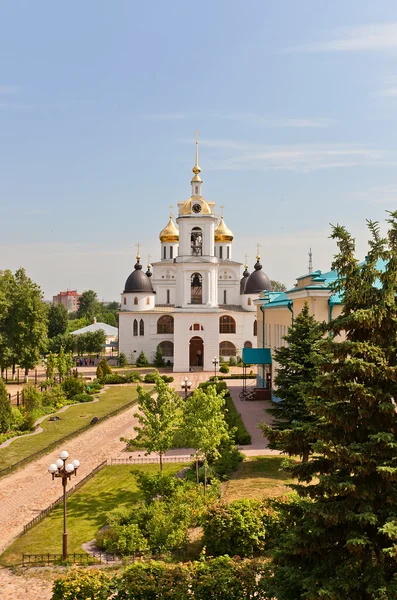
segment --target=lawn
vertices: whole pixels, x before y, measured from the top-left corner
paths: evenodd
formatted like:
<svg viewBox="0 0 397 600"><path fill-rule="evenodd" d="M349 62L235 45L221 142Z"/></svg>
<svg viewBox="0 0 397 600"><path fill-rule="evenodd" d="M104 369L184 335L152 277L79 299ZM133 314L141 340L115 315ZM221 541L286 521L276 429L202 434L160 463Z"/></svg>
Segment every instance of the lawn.
<svg viewBox="0 0 397 600"><path fill-rule="evenodd" d="M0 470L10 466L36 452L43 450L51 444L68 435L78 434L79 430L88 424L94 416L102 417L136 399L137 393L135 384L121 386L115 386L100 394L98 402L91 403L81 403L73 405L64 412L59 414L60 420L56 421L49 421L49 417L41 423L43 432L33 436L22 436L12 442L10 446L0 449Z"/></svg>
<svg viewBox="0 0 397 600"><path fill-rule="evenodd" d="M155 463L146 465L118 465L105 467L68 499L67 508L67 524L69 543L69 553L79 553L83 552L81 545L93 539L98 529L106 524L106 514L115 507L126 507L136 504L140 497L135 478L130 472L134 471L157 472L160 468ZM28 554L43 553L62 553L62 534L63 522L62 505L59 505L51 514L25 534L16 540L0 557L0 564L9 566L20 563L22 553ZM164 464L163 471L167 474L173 474L183 468L184 464Z"/></svg>
<svg viewBox="0 0 397 600"><path fill-rule="evenodd" d="M282 463L285 457L275 456L247 457L239 466L236 472L229 481L225 483L223 499L228 502L238 499L245 498L257 499L260 500L265 497L270 497L272 498L292 492L286 485L292 481L289 473L282 470Z"/></svg>

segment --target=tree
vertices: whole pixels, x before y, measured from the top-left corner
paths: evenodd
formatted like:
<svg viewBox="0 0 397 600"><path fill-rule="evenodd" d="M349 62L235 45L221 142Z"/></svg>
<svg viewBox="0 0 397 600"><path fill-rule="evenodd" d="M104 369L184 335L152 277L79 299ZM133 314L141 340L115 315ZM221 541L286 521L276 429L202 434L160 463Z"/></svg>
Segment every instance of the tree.
<svg viewBox="0 0 397 600"><path fill-rule="evenodd" d="M196 462L196 475L198 483L198 461L201 457L204 461L204 490L206 490L206 473L209 455L215 460L219 455L218 449L223 441L227 440L230 436L228 428L224 418L223 407L225 403L223 391L218 394L215 385L209 385L205 391L201 388L196 388L192 394L187 398L183 405L182 437L186 440L187 446L195 448Z"/></svg>
<svg viewBox="0 0 397 600"><path fill-rule="evenodd" d="M136 361L136 366L139 367L145 367L149 366L149 363L143 351L141 351Z"/></svg>
<svg viewBox="0 0 397 600"><path fill-rule="evenodd" d="M88 332L85 334L85 350L89 353L101 353L106 342L106 337L105 332L101 329L93 332Z"/></svg>
<svg viewBox="0 0 397 600"><path fill-rule="evenodd" d="M338 242L339 251L332 266L340 275L334 292L343 294L344 304L343 313L330 324L331 336L321 342L330 358L324 362L308 403L318 420L316 431L319 440L313 447L314 453L309 462L295 466L293 472L299 482L293 486L300 498L299 502L279 507L291 526L279 536L270 570L268 596L286 600L312 598L361 600L390 599L397 597L397 563L396 559L397 523L397 467L396 463L397 421L395 400L397 396L397 212L392 212L388 221L389 229L386 240L380 237L378 224L368 222L372 236L369 253L364 263L359 264L355 257L355 242L343 226L334 226L332 236Z"/></svg>
<svg viewBox="0 0 397 600"><path fill-rule="evenodd" d="M71 353L65 353L63 347L61 347L60 351L56 360L56 369L59 376L61 382L65 377L71 370L73 365L73 358Z"/></svg>
<svg viewBox="0 0 397 600"><path fill-rule="evenodd" d="M4 381L0 377L0 433L7 433L11 427L12 421L12 409L11 404Z"/></svg>
<svg viewBox="0 0 397 600"><path fill-rule="evenodd" d="M272 291L277 292L284 292L287 290L286 285L276 280L270 280Z"/></svg>
<svg viewBox="0 0 397 600"><path fill-rule="evenodd" d="M97 296L96 292L92 290L84 291L79 299L79 306L76 314L78 318L86 317L91 323L100 311L100 307Z"/></svg>
<svg viewBox="0 0 397 600"><path fill-rule="evenodd" d="M313 429L316 418L311 412L306 403L306 397L319 373L319 358L318 343L322 337L323 328L310 313L306 302L304 307L298 315L285 338L287 345L279 348L275 354L275 360L278 364L277 374L275 379L277 400L271 400L271 407L266 411L274 418L271 426L261 423L260 428L268 439L270 448L279 450L290 455L300 455L306 463L313 444L316 440L316 435Z"/></svg>
<svg viewBox="0 0 397 600"><path fill-rule="evenodd" d="M48 340L47 347L49 351L57 354L60 352L60 348L63 347L66 352L73 352L76 346L76 336L74 336L69 333L61 333Z"/></svg>
<svg viewBox="0 0 397 600"><path fill-rule="evenodd" d="M160 368L165 366L165 361L164 361L162 349L160 343L157 347L156 351L153 358L153 363L155 367Z"/></svg>
<svg viewBox="0 0 397 600"><path fill-rule="evenodd" d="M180 397L158 376L156 380L154 395L140 386L138 386L138 399L140 412L133 415L139 422L139 426L133 427L138 433L136 438L131 440L122 438L122 441L126 441L130 447L145 448L148 454L154 452L159 455L160 463L160 472L163 468L163 456L172 446L175 432L178 426L180 409Z"/></svg>
<svg viewBox="0 0 397 600"><path fill-rule="evenodd" d="M4 271L0 271L0 365L1 373L12 364L12 352L8 326L7 325L12 302L11 294L14 283L14 278L12 273L8 270Z"/></svg>
<svg viewBox="0 0 397 600"><path fill-rule="evenodd" d="M48 338L53 338L59 334L63 334L67 331L68 325L68 313L66 307L62 304L51 304L48 310Z"/></svg>

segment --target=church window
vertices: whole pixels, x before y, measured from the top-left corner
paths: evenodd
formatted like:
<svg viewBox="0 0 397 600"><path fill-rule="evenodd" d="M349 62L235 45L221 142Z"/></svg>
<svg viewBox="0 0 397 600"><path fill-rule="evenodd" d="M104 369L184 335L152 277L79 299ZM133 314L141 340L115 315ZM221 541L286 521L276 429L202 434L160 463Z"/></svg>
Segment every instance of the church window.
<svg viewBox="0 0 397 600"><path fill-rule="evenodd" d="M138 305L138 297L134 297L134 305Z"/></svg>
<svg viewBox="0 0 397 600"><path fill-rule="evenodd" d="M202 242L203 238L202 235L202 231L199 227L194 227L191 232L191 255L196 256L202 256Z"/></svg>
<svg viewBox="0 0 397 600"><path fill-rule="evenodd" d="M227 292L225 289L223 292L223 303L226 304L227 304Z"/></svg>
<svg viewBox="0 0 397 600"><path fill-rule="evenodd" d="M197 273L193 273L191 277L191 304L202 304L202 278L201 274Z"/></svg>
<svg viewBox="0 0 397 600"><path fill-rule="evenodd" d="M170 259L174 258L173 257L173 246L170 246Z"/></svg>
<svg viewBox="0 0 397 600"><path fill-rule="evenodd" d="M172 316L168 315L163 315L165 316L160 317L157 322L157 333L160 334L170 333L173 334L174 332L174 320Z"/></svg>
<svg viewBox="0 0 397 600"><path fill-rule="evenodd" d="M140 336L144 336L144 323L143 319L140 319L139 328L139 334Z"/></svg>
<svg viewBox="0 0 397 600"><path fill-rule="evenodd" d="M192 331L192 330L197 331L202 331L204 330L203 326L198 323L194 323L194 324L190 326L189 330Z"/></svg>
<svg viewBox="0 0 397 600"><path fill-rule="evenodd" d="M227 259L230 259L230 248L231 247L227 246Z"/></svg>
<svg viewBox="0 0 397 600"><path fill-rule="evenodd" d="M161 348L163 357L173 357L174 353L174 346L173 342L169 341L164 341L159 344L158 343L158 348Z"/></svg>
<svg viewBox="0 0 397 600"><path fill-rule="evenodd" d="M219 258L222 259L223 259L223 248L221 245L219 248Z"/></svg>
<svg viewBox="0 0 397 600"><path fill-rule="evenodd" d="M163 258L166 259L166 248L164 245L163 252Z"/></svg>
<svg viewBox="0 0 397 600"><path fill-rule="evenodd" d="M126 297L124 297L123 304L126 305Z"/></svg>
<svg viewBox="0 0 397 600"><path fill-rule="evenodd" d="M169 304L170 302L170 291L168 288L166 291L166 296L167 298L166 303Z"/></svg>
<svg viewBox="0 0 397 600"><path fill-rule="evenodd" d="M250 341L246 341L244 344L244 348L252 348L252 343Z"/></svg>
<svg viewBox="0 0 397 600"><path fill-rule="evenodd" d="M195 186L195 194L198 194L198 186Z"/></svg>
<svg viewBox="0 0 397 600"><path fill-rule="evenodd" d="M219 326L219 333L236 333L236 324L234 318L228 315L225 315L220 317Z"/></svg>
<svg viewBox="0 0 397 600"><path fill-rule="evenodd" d="M133 324L133 336L137 336L138 334L138 322L135 318Z"/></svg>
<svg viewBox="0 0 397 600"><path fill-rule="evenodd" d="M250 307L252 304L251 298L248 298L248 302L247 302Z"/></svg>
<svg viewBox="0 0 397 600"><path fill-rule="evenodd" d="M255 320L253 324L253 335L256 336L257 336L257 320Z"/></svg>
<svg viewBox="0 0 397 600"><path fill-rule="evenodd" d="M225 358L227 357L236 356L236 348L234 344L232 342L228 341L221 341L219 345L219 353L220 357Z"/></svg>
<svg viewBox="0 0 397 600"><path fill-rule="evenodd" d="M150 297L147 297L146 302L147 305L150 305Z"/></svg>

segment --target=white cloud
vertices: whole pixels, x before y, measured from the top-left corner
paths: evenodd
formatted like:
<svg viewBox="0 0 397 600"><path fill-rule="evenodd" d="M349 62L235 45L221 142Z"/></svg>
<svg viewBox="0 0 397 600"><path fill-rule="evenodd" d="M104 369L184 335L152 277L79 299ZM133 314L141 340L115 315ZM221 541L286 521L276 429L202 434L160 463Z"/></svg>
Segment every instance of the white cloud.
<svg viewBox="0 0 397 600"><path fill-rule="evenodd" d="M383 51L397 49L397 23L385 23L381 24L370 24L342 29L334 33L334 38L329 40L324 40L294 47L286 50L288 52L348 52Z"/></svg>

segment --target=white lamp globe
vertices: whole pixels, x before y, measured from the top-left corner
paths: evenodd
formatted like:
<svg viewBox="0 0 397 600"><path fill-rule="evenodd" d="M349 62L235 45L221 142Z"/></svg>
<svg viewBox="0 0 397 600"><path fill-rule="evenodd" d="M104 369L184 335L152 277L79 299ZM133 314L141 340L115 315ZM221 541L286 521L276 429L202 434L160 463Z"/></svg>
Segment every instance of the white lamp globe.
<svg viewBox="0 0 397 600"><path fill-rule="evenodd" d="M64 464L62 460L60 459L61 458L57 459L55 463L57 468L61 468L63 465Z"/></svg>
<svg viewBox="0 0 397 600"><path fill-rule="evenodd" d="M71 463L70 463L66 465L65 469L67 473L71 473L74 472L75 468L73 464Z"/></svg>
<svg viewBox="0 0 397 600"><path fill-rule="evenodd" d="M54 474L58 469L57 465L53 463L48 467L48 469L49 473Z"/></svg>
<svg viewBox="0 0 397 600"><path fill-rule="evenodd" d="M192 385L192 383L190 380L188 383L188 384L189 389Z"/></svg>
<svg viewBox="0 0 397 600"><path fill-rule="evenodd" d="M64 450L60 453L60 457L62 460L66 460L69 456L69 455L68 451Z"/></svg>
<svg viewBox="0 0 397 600"><path fill-rule="evenodd" d="M77 469L80 465L80 464L79 460L76 459L72 461L72 463L75 469Z"/></svg>

